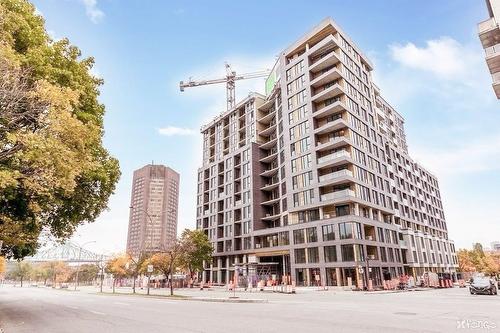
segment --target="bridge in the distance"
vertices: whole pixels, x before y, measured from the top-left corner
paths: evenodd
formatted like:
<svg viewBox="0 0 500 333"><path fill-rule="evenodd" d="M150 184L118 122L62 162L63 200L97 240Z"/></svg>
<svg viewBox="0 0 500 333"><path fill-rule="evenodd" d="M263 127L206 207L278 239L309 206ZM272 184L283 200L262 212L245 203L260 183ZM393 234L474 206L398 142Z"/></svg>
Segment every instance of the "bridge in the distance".
<svg viewBox="0 0 500 333"><path fill-rule="evenodd" d="M61 244L57 244L49 248L38 251L34 256L28 257L24 259L32 262L38 262L61 261L69 263L98 263L102 261L107 259L107 256L95 253L80 246L70 241L65 241L67 242Z"/></svg>

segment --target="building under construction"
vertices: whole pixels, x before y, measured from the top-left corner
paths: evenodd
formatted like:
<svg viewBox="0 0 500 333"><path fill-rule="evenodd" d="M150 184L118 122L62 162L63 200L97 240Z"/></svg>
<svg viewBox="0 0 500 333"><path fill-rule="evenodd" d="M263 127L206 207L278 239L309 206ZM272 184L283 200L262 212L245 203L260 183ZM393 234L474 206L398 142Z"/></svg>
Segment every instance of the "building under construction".
<svg viewBox="0 0 500 333"><path fill-rule="evenodd" d="M235 275L282 281L284 275L300 285L346 286L350 283L365 287L370 279L375 286L403 274L418 276L427 271L455 273L457 262L453 241L449 240L437 178L409 156L405 135L403 117L382 98L380 90L372 81L373 64L332 19L326 19L283 51L265 82L265 95L253 93L238 103L228 103L228 109L203 127L203 164L198 173L196 226L205 232L214 246L213 260L206 265L202 280L214 283L229 283Z"/></svg>

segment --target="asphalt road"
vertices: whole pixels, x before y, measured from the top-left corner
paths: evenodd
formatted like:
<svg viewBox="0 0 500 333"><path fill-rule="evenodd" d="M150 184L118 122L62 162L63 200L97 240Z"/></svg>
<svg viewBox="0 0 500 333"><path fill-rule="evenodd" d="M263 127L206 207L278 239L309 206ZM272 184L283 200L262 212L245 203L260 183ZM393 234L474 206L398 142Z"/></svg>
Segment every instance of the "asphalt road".
<svg viewBox="0 0 500 333"><path fill-rule="evenodd" d="M2 286L0 290L0 326L6 333L43 332L96 332L100 333L109 332L125 333L132 332L331 332L458 332L463 331L500 332L500 296L471 296L466 289L453 289L384 294L368 294L361 292L329 292L310 291L293 295L258 294L254 297L269 298L269 303L249 304L217 303L122 295L101 295L84 292L76 292L38 288Z"/></svg>

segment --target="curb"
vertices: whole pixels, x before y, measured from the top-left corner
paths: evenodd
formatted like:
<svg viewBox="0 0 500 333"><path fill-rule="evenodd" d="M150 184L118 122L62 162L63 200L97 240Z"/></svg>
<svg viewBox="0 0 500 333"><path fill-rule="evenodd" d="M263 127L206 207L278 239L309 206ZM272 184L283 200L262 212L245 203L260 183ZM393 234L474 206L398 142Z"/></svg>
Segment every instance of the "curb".
<svg viewBox="0 0 500 333"><path fill-rule="evenodd" d="M264 299L249 299L243 298L239 299L223 298L215 298L199 297L185 296L175 297L159 295L146 295L138 294L112 293L102 292L104 293L91 293L95 295L120 296L128 296L149 298L162 299L172 300L187 301L215 302L222 303L268 303L268 300Z"/></svg>
<svg viewBox="0 0 500 333"><path fill-rule="evenodd" d="M434 289L430 288L428 289L416 289L400 290L382 291L364 292L364 294L390 294L401 293L412 292L425 291L429 291Z"/></svg>
<svg viewBox="0 0 500 333"><path fill-rule="evenodd" d="M186 300L196 301L209 302L232 303L268 303L268 300L264 299L239 299L219 298L198 298L192 297L194 298L183 299Z"/></svg>

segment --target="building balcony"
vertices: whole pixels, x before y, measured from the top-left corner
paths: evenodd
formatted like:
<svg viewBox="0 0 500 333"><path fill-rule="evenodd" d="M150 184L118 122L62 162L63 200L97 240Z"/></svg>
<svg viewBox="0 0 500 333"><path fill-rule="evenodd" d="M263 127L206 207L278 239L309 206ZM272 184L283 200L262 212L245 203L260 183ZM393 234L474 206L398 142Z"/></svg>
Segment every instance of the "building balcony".
<svg viewBox="0 0 500 333"><path fill-rule="evenodd" d="M274 133L276 132L276 122L271 122L269 126L260 131L259 130L259 135L266 136L270 136Z"/></svg>
<svg viewBox="0 0 500 333"><path fill-rule="evenodd" d="M347 144L348 144L349 137L346 135L341 135L337 136L333 136L329 138L325 139L320 139L317 143L317 151L325 151L331 149L339 148Z"/></svg>
<svg viewBox="0 0 500 333"><path fill-rule="evenodd" d="M313 58L313 62L309 67L310 71L316 73L325 69L326 68L333 66L339 63L340 61L340 56L337 52L332 49L331 52L325 53L320 56L317 58Z"/></svg>
<svg viewBox="0 0 500 333"><path fill-rule="evenodd" d="M349 152L345 150L341 150L325 156L318 158L317 163L318 161L318 165L325 164L329 163L328 164L328 165L336 161L343 161L347 159L347 158L351 158L351 156Z"/></svg>
<svg viewBox="0 0 500 333"><path fill-rule="evenodd" d="M280 167L276 164L277 165L271 165L269 168L265 169L264 170L260 175L264 177L269 177L274 175L278 172L279 168Z"/></svg>
<svg viewBox="0 0 500 333"><path fill-rule="evenodd" d="M315 88L317 88L327 83L338 79L341 78L341 74L339 69L335 66L331 68L330 69L326 68L323 73L311 80L310 85Z"/></svg>
<svg viewBox="0 0 500 333"><path fill-rule="evenodd" d="M330 35L326 37L322 40L317 43L309 49L309 53L311 58L313 58L313 59L319 55L323 54L326 50L330 49L333 47L340 46L340 44L338 40L334 35L330 34Z"/></svg>
<svg viewBox="0 0 500 333"><path fill-rule="evenodd" d="M487 48L485 48L486 60L488 66L491 74L494 74L500 72L500 43L498 43L494 45Z"/></svg>
<svg viewBox="0 0 500 333"><path fill-rule="evenodd" d="M500 99L500 72L499 72L492 75L493 83L492 85L498 99Z"/></svg>
<svg viewBox="0 0 500 333"><path fill-rule="evenodd" d="M353 172L347 169L343 169L345 170L342 170L330 173L320 176L319 177L319 182L322 183L329 183L333 180L340 179L347 177L353 177Z"/></svg>
<svg viewBox="0 0 500 333"><path fill-rule="evenodd" d="M321 202L326 201L342 199L348 197L355 197L355 193L353 190L349 189L345 189L343 190L337 191L324 194L323 193L320 197Z"/></svg>
<svg viewBox="0 0 500 333"><path fill-rule="evenodd" d="M274 197L272 197L268 199L267 200L262 202L261 205L269 206L273 206L275 203L279 202L279 201L281 197L277 195Z"/></svg>
<svg viewBox="0 0 500 333"><path fill-rule="evenodd" d="M276 145L277 139L276 135L271 135L273 136L269 137L268 141L261 142L260 148L261 147L263 149L269 149Z"/></svg>
<svg viewBox="0 0 500 333"><path fill-rule="evenodd" d="M279 186L279 182L277 179L276 181L268 183L267 183L262 187L261 188L262 191L271 191L278 187Z"/></svg>
<svg viewBox="0 0 500 333"><path fill-rule="evenodd" d="M271 213L266 213L261 219L261 220L268 221L273 221L277 220L281 217L281 213L279 212L275 212Z"/></svg>
<svg viewBox="0 0 500 333"><path fill-rule="evenodd" d="M345 105L342 100L339 96L336 100L330 103L321 103L314 113L313 116L316 118L320 118L333 114L340 112L347 109Z"/></svg>
<svg viewBox="0 0 500 333"><path fill-rule="evenodd" d="M490 18L478 24L479 37L484 49L491 46L497 44L500 37L500 28L498 23L494 17L490 17Z"/></svg>
<svg viewBox="0 0 500 333"><path fill-rule="evenodd" d="M257 119L258 122L264 124L268 124L272 122L272 121L275 117L276 113L274 107L273 109L268 112L269 113L264 113L263 116Z"/></svg>
<svg viewBox="0 0 500 333"><path fill-rule="evenodd" d="M315 134L324 134L329 132L333 132L346 127L348 126L346 120L341 116L343 115L338 115L337 117L333 117L329 119L326 119L322 121L318 121L318 127L314 130Z"/></svg>
<svg viewBox="0 0 500 333"><path fill-rule="evenodd" d="M319 92L312 96L311 100L316 103L318 103L340 95L344 94L343 85L342 87L341 83L337 83Z"/></svg>
<svg viewBox="0 0 500 333"><path fill-rule="evenodd" d="M260 158L260 162L266 163L270 163L272 161L276 158L277 158L278 153L277 149L273 148L274 149L271 149L270 153L261 159Z"/></svg>

